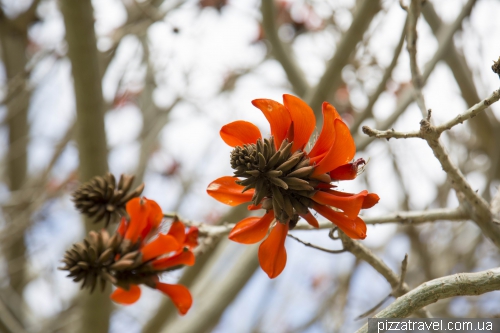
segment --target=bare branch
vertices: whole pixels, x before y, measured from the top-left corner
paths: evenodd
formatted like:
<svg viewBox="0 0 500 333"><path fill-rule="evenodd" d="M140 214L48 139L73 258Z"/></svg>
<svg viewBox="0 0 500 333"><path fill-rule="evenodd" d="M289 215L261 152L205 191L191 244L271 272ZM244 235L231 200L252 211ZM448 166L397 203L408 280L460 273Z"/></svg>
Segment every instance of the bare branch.
<svg viewBox="0 0 500 333"><path fill-rule="evenodd" d="M306 242L293 235L289 233L288 232L287 236L305 245L306 246L311 247L318 250L329 253L336 254L343 253L347 251L345 249L337 250L332 250L321 247L313 244L309 242Z"/></svg>
<svg viewBox="0 0 500 333"><path fill-rule="evenodd" d="M439 300L456 296L468 296L479 295L496 290L500 290L500 267L488 270L474 273L461 273L443 277L426 282L402 296L389 306L377 314L374 318L405 318L420 309ZM367 323L355 333L368 333Z"/></svg>
<svg viewBox="0 0 500 333"><path fill-rule="evenodd" d="M0 299L0 324L1 324L12 333L26 333L26 330L24 329L22 324L12 315L4 303Z"/></svg>
<svg viewBox="0 0 500 333"><path fill-rule="evenodd" d="M406 33L406 29L403 29L398 43L394 51L393 57L391 62L388 67L387 67L381 80L375 91L370 95L368 103L363 112L358 115L355 119L353 124L350 129L351 133L352 134L356 133L358 129L362 122L368 118L373 116L373 108L380 96L387 88L387 83L391 77L392 73L398 62L399 56L401 53L405 39Z"/></svg>
<svg viewBox="0 0 500 333"><path fill-rule="evenodd" d="M405 280L407 270L408 258L408 254L405 254L405 256L402 262L400 280L398 285L397 290L401 290L402 287Z"/></svg>
<svg viewBox="0 0 500 333"><path fill-rule="evenodd" d="M481 112L500 99L500 89L494 91L490 96L485 99L474 105L465 112L456 116L455 118L445 123L435 127L437 132L440 134L446 130L449 130L456 125L461 124L466 120L470 119L476 116Z"/></svg>
<svg viewBox="0 0 500 333"><path fill-rule="evenodd" d="M421 0L412 0L408 9L407 30L407 47L410 58L410 65L412 80L413 85L417 104L421 110L422 116L426 115L427 111L424 98L422 93L422 89L423 85L422 78L418 66L416 58L417 50L417 28L416 28L418 20L421 10Z"/></svg>
<svg viewBox="0 0 500 333"><path fill-rule="evenodd" d="M459 207L457 208L449 208L420 211L398 212L376 217L362 217L366 224L381 224L392 223L415 224L437 221L437 220L454 221L462 221L468 219L468 215L464 209ZM209 225L202 223L181 219L187 226L198 226L201 236L211 237L228 234L235 224ZM295 230L316 230L308 224L300 221L294 229ZM319 229L331 229L333 225L330 221L323 221L319 223ZM164 217L171 217L173 213L165 213Z"/></svg>
<svg viewBox="0 0 500 333"><path fill-rule="evenodd" d="M358 7L354 15L351 25L343 35L337 46L336 52L328 63L323 75L316 86L306 94L305 99L313 110L316 112L318 128L322 119L320 111L322 102L328 99L328 94L337 89L341 82L341 71L348 62L351 55L355 49L358 42L362 40L364 32L367 30L372 20L381 8L381 0L362 0L357 2Z"/></svg>
<svg viewBox="0 0 500 333"><path fill-rule="evenodd" d="M424 67L424 71L422 75L422 84L423 86L434 69L436 65L447 53L449 46L452 45L452 39L456 31L460 29L463 21L471 12L475 0L470 0L463 8L461 12L452 24L442 27L437 34L438 44L438 49L434 55ZM402 92L400 97L397 102L396 108L390 116L382 122L376 125L377 128L389 128L409 106L413 100L414 96L414 87L409 87ZM361 150L365 149L372 140L371 138L364 137L357 135L354 137L357 149Z"/></svg>
<svg viewBox="0 0 500 333"><path fill-rule="evenodd" d="M398 139L415 138L422 138L420 132L399 132L394 130L394 129L383 131L372 129L371 128L367 126L363 126L362 128L363 132L364 133L371 137L378 138L384 138L388 140L392 138Z"/></svg>
<svg viewBox="0 0 500 333"><path fill-rule="evenodd" d="M304 74L294 59L291 51L281 40L278 34L276 25L275 24L275 5L273 0L262 0L261 10L262 14L262 26L265 32L265 36L271 45L273 54L282 66L294 90L299 96L303 96L310 87L304 77Z"/></svg>
<svg viewBox="0 0 500 333"><path fill-rule="evenodd" d="M409 286L405 282L401 282L401 278L386 265L381 259L376 256L367 248L359 242L351 239L343 233L339 231L339 235L342 241L344 248L358 258L365 261L384 277L391 286L393 296L398 297L410 291ZM431 317L430 313L426 310L421 310L418 315L425 317Z"/></svg>

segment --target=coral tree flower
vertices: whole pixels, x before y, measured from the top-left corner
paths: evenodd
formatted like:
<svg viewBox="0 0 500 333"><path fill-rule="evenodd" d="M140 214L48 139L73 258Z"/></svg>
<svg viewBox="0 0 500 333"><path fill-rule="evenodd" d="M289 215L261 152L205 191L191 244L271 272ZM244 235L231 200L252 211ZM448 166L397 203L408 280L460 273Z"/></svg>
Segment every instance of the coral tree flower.
<svg viewBox="0 0 500 333"><path fill-rule="evenodd" d="M122 240L119 253L115 256L115 263L109 267L115 271L116 284L118 287L110 296L113 301L126 305L134 303L140 298L141 290L138 285L145 284L166 294L172 301L182 315L188 311L192 304L192 297L186 286L161 283L157 274L178 268L184 265L192 266L196 260L191 250L197 245L198 229L193 227L186 233L185 226L179 221L174 221L166 234L157 232L163 217L161 209L155 201L144 198L136 198L129 201L125 207L130 218L128 222L124 217L118 228L117 232Z"/></svg>
<svg viewBox="0 0 500 333"><path fill-rule="evenodd" d="M261 268L272 278L278 277L286 265L286 252L284 244L288 231L294 228L300 216L317 229L319 225L310 209L314 210L332 222L352 239L364 239L366 235L366 225L358 215L360 210L372 207L379 201L378 195L365 191L355 194L336 191L332 181L351 180L357 176L360 167L366 163L362 159L352 162L355 152L355 144L348 128L332 105L324 101L322 107L324 123L321 133L310 151L305 150L316 125L314 112L303 100L291 95L283 95L283 104L267 99L256 99L251 103L262 111L270 125L271 137L263 139L259 129L251 123L239 120L221 127L220 134L225 143L234 148L230 157L231 166L234 170L234 176L221 177L210 184L207 189L208 194L223 203L234 206L247 202L251 203L249 209L265 209L266 213L261 217L248 217L237 223L228 236L231 240L244 244L254 244L264 239L259 248L259 260ZM275 220L277 222L266 237L269 229Z"/></svg>
<svg viewBox="0 0 500 333"><path fill-rule="evenodd" d="M197 246L198 229L192 226L187 232L182 222L175 220L167 233L158 233L163 217L161 209L155 201L144 198L134 198L127 203L126 210L130 218L123 218L112 238L104 228L99 232L91 231L86 239L81 243L74 244L72 248L65 253L64 260L65 266L59 269L70 271L68 277L73 277L75 282L83 281L82 288L89 288L92 293L99 282L103 291L108 282L118 287L111 295L111 299L118 303L128 305L136 302L141 296L141 290L139 285L144 284L154 289L158 289L169 297L182 315L188 311L193 301L189 290L182 285L161 283L159 279L159 274L177 269L186 265L190 266L194 264L195 259L192 249Z"/></svg>

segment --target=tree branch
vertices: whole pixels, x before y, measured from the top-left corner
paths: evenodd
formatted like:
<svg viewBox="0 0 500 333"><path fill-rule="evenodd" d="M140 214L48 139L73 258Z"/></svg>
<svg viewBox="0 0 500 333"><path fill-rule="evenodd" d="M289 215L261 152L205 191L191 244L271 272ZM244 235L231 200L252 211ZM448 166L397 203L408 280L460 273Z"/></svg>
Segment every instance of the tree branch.
<svg viewBox="0 0 500 333"><path fill-rule="evenodd" d="M451 297L480 295L491 291L500 290L500 267L475 273L461 273L443 277L426 282L402 296L389 306L377 314L374 318L405 318L422 308L439 300ZM366 323L362 328L355 333L368 333L368 327Z"/></svg>
<svg viewBox="0 0 500 333"><path fill-rule="evenodd" d="M102 94L101 77L94 25L93 7L90 0L60 0L59 5L63 15L66 32L66 39L68 46L68 56L71 61L76 104L77 119L76 124L76 140L79 152L79 177L82 183L97 175L105 174L108 168L107 163L107 144L104 123L104 103ZM81 333L104 333L108 332L111 303L107 293L111 290L108 284L107 292L90 295L84 294L82 324L78 326ZM85 224L88 231L97 227L87 219Z"/></svg>
<svg viewBox="0 0 500 333"><path fill-rule="evenodd" d="M384 277L391 286L393 296L398 297L407 293L410 291L409 286L402 280L404 271L402 271L401 278L387 266L381 259L376 256L367 248L359 242L351 239L343 233L339 231L339 236L343 244L345 250L350 252L359 259L365 261ZM428 318L433 316L426 310L424 309L418 313L420 316Z"/></svg>
<svg viewBox="0 0 500 333"><path fill-rule="evenodd" d="M274 56L282 66L294 91L300 96L303 96L310 87L304 77L304 74L295 61L292 54L291 49L284 44L279 37L275 23L275 6L273 0L262 0L261 10L262 16L262 25L267 39L271 45L271 50Z"/></svg>
<svg viewBox="0 0 500 333"><path fill-rule="evenodd" d="M387 88L387 83L392 76L392 72L396 66L404 44L406 33L406 29L403 29L398 43L394 51L391 63L387 67L381 80L375 91L370 95L368 103L363 112L356 116L353 124L350 128L351 134L354 135L357 131L362 122L368 118L373 116L373 108L375 104L380 96Z"/></svg>
<svg viewBox="0 0 500 333"><path fill-rule="evenodd" d="M452 24L442 27L437 35L438 45L438 49L434 55L424 67L424 71L422 75L422 85L424 85L437 64L447 53L449 46L452 45L452 39L456 31L460 29L464 18L470 15L475 0L469 0L469 2L463 7L461 12ZM374 126L378 128L389 128L407 108L412 103L414 96L414 87L410 87L402 91L401 96L397 102L396 108L392 114L386 119ZM358 134L354 137L356 144L357 150L364 150L372 140L371 138L363 137Z"/></svg>
<svg viewBox="0 0 500 333"><path fill-rule="evenodd" d="M456 208L444 208L422 211L397 212L376 217L362 217L366 224L381 224L392 223L415 224L437 221L437 220L456 221L468 220L468 214L460 207ZM228 223L220 225L209 225L202 223L181 219L187 226L198 226L200 233L203 237L218 237L222 235L228 234L235 225ZM293 230L318 230L305 223L300 221ZM323 221L319 223L319 229L330 229L335 226L330 221ZM167 213L167 217L172 215L174 213Z"/></svg>
<svg viewBox="0 0 500 333"><path fill-rule="evenodd" d="M342 81L341 71L347 64L351 55L355 49L357 45L362 39L365 32L368 28L372 20L381 8L381 0L362 0L357 2L358 7L355 13L351 24L347 31L343 35L337 46L336 52L328 63L323 75L316 86L308 91L305 96L305 100L315 113L318 129L322 123L321 110L321 106L322 102L328 99L329 93L336 90Z"/></svg>
<svg viewBox="0 0 500 333"><path fill-rule="evenodd" d="M417 52L417 37L418 35L416 26L420 15L421 9L421 0L411 0L410 6L407 11L408 12L407 27L407 49L409 54L410 62L410 66L412 81L415 93L415 97L417 104L421 110L422 116L426 115L427 111L424 98L422 92L423 83L420 71L418 67L416 56Z"/></svg>

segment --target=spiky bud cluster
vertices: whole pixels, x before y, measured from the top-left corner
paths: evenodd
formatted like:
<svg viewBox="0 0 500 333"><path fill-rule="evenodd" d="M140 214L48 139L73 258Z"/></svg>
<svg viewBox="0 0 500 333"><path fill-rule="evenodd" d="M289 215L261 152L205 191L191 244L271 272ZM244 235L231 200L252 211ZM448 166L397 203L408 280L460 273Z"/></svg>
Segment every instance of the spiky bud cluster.
<svg viewBox="0 0 500 333"><path fill-rule="evenodd" d="M235 182L245 187L243 192L254 187L255 191L252 201L254 205L262 204L262 208L267 210L274 209L276 220L285 223L291 220L296 222L299 214L307 214L312 202L310 198L315 192L317 186L321 183L330 183L331 179L328 174L312 177L314 166L310 165L309 158L301 151L291 152L293 142L283 141L280 148L276 150L273 137L269 139L259 139L256 144L247 144L235 147L231 154L231 166L234 170L234 176L244 179Z"/></svg>
<svg viewBox="0 0 500 333"><path fill-rule="evenodd" d="M83 214L93 219L95 223L104 219L106 227L112 221L117 222L121 216L126 216L125 206L128 201L135 197L140 196L144 188L144 184L142 184L132 191L130 190L135 176L121 175L118 184L116 184L116 178L110 173L103 177L97 176L83 184L73 193L73 200L77 209Z"/></svg>
<svg viewBox="0 0 500 333"><path fill-rule="evenodd" d="M142 254L139 250L141 242L133 244L126 240L124 241L121 235L117 233L110 237L109 233L104 228L100 232L90 231L87 237L83 242L74 244L72 248L66 252L63 261L65 266L58 269L70 271L68 277L72 277L75 282L83 281L81 288L89 288L92 294L99 282L103 291L107 282L123 288L128 289L131 284L145 284L154 288L157 276L159 272L170 271L181 267L180 266L167 269L158 270L153 267L151 261L143 262L142 258Z"/></svg>

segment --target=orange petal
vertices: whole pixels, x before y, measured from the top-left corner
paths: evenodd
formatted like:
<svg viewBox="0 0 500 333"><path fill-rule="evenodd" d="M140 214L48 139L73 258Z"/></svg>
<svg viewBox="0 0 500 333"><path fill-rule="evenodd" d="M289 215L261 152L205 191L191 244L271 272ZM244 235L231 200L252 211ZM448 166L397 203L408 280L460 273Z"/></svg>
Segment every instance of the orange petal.
<svg viewBox="0 0 500 333"><path fill-rule="evenodd" d="M272 279L278 276L282 272L286 265L287 257L285 246L284 246L286 237L288 232L288 224L277 223L267 238L267 239L262 242L259 248L258 255L261 268L266 272L268 276Z"/></svg>
<svg viewBox="0 0 500 333"><path fill-rule="evenodd" d="M126 205L126 210L130 217L130 221L124 238L130 240L133 244L137 241L142 234L144 229L146 229L148 225L147 222L149 207L146 202L143 198L134 198L129 201Z"/></svg>
<svg viewBox="0 0 500 333"><path fill-rule="evenodd" d="M367 209L372 207L379 202L380 199L378 195L374 193L369 193L365 198L364 203L363 201L362 209Z"/></svg>
<svg viewBox="0 0 500 333"><path fill-rule="evenodd" d="M140 298L141 294L141 290L139 286L137 285L132 284L130 287L128 291L124 289L118 287L110 296L111 300L112 300L117 303L124 305L129 305L134 303Z"/></svg>
<svg viewBox="0 0 500 333"><path fill-rule="evenodd" d="M352 160L355 154L356 149L354 141L346 124L341 119L335 119L334 123L335 133L335 142L326 155L317 165L312 175L315 176L335 169L340 166L345 164Z"/></svg>
<svg viewBox="0 0 500 333"><path fill-rule="evenodd" d="M123 237L124 237L125 234L127 229L127 222L125 217L122 217L119 225L116 232Z"/></svg>
<svg viewBox="0 0 500 333"><path fill-rule="evenodd" d="M256 143L257 139L261 138L261 134L259 129L253 124L249 122L240 120L228 124L223 126L220 131L220 134L225 143L232 147L238 146L242 146L245 144Z"/></svg>
<svg viewBox="0 0 500 333"><path fill-rule="evenodd" d="M248 205L247 208L247 209L251 211L254 210L258 210L262 208L262 204L256 205L250 204L252 205Z"/></svg>
<svg viewBox="0 0 500 333"><path fill-rule="evenodd" d="M352 163L350 163L342 165L331 171L330 172L330 177L334 180L351 180L355 179L358 173L358 171L359 167L366 164L365 160L362 158L360 158Z"/></svg>
<svg viewBox="0 0 500 333"><path fill-rule="evenodd" d="M341 119L338 113L335 108L327 102L323 102L322 109L324 122L323 125L322 130L314 146L308 154L310 158L327 153L335 141L335 134L334 123L335 119Z"/></svg>
<svg viewBox="0 0 500 333"><path fill-rule="evenodd" d="M190 308L193 302L192 297L189 291L185 286L181 285L174 285L157 282L155 287L162 292L168 296L172 301L178 310L181 315L186 314Z"/></svg>
<svg viewBox="0 0 500 333"><path fill-rule="evenodd" d="M338 226L345 234L351 238L356 239L364 239L366 236L366 225L362 219L358 217L352 220L347 217L343 214L335 211L328 207L323 205L314 203L313 208L320 214Z"/></svg>
<svg viewBox="0 0 500 333"><path fill-rule="evenodd" d="M289 129L291 122L290 114L289 113L285 106L273 100L267 99L257 99L252 101L252 104L256 107L260 109L268 121L270 125L271 133L274 137L275 145L277 150L281 145L283 140L286 138L288 129Z"/></svg>
<svg viewBox="0 0 500 333"><path fill-rule="evenodd" d="M353 164L355 163L348 163L336 168L330 172L330 177L334 180L352 180L356 178L358 168Z"/></svg>
<svg viewBox="0 0 500 333"><path fill-rule="evenodd" d="M147 209L146 218L146 224L142 231L140 236L142 240L145 240L148 236L156 231L160 224L163 218L163 214L160 207L154 200L150 200L144 197L145 204Z"/></svg>
<svg viewBox="0 0 500 333"><path fill-rule="evenodd" d="M319 224L317 220L312 213L308 212L307 214L299 214L301 217L305 219L308 223L309 224L315 228L319 228Z"/></svg>
<svg viewBox="0 0 500 333"><path fill-rule="evenodd" d="M369 193L365 198L362 205L362 209L367 209L372 207L376 204L377 204L380 199L378 195L374 193ZM329 189L325 189L324 192L332 194L337 196L348 197L354 196L355 194L344 192L337 191Z"/></svg>
<svg viewBox="0 0 500 333"><path fill-rule="evenodd" d="M293 125L293 129L294 137L293 141L292 152L301 149L303 150L315 128L316 123L313 111L306 103L299 98L291 95L285 94L283 97L285 107L288 109Z"/></svg>
<svg viewBox="0 0 500 333"><path fill-rule="evenodd" d="M146 201L146 205L148 205L149 212L148 215L148 224L150 224L151 225L153 230L159 227L160 224L163 219L163 215L162 211L160 207L156 201L147 199L145 197Z"/></svg>
<svg viewBox="0 0 500 333"><path fill-rule="evenodd" d="M351 196L337 196L333 194L328 193L324 191L317 191L312 197L313 200L318 203L335 207L340 209L346 214L349 219L353 219L356 218L362 208L363 203L368 193L366 189L358 194Z"/></svg>
<svg viewBox="0 0 500 333"><path fill-rule="evenodd" d="M226 204L231 206L235 206L243 203L251 201L255 190L251 189L243 193L240 192L244 189L244 187L235 183L237 178L229 176L225 176L217 179L208 185L207 189L207 193L214 198L219 201Z"/></svg>
<svg viewBox="0 0 500 333"><path fill-rule="evenodd" d="M195 262L195 258L194 254L190 251L186 251L180 250L182 251L170 257L163 258L155 260L152 263L154 269L158 270L165 269L181 265L193 266Z"/></svg>
<svg viewBox="0 0 500 333"><path fill-rule="evenodd" d="M182 248L185 242L186 236L185 227L183 223L179 221L174 221L171 226L167 234L172 236L176 239L179 246L178 250L179 249Z"/></svg>
<svg viewBox="0 0 500 333"><path fill-rule="evenodd" d="M191 226L186 234L184 245L189 247L192 248L196 247L198 244L198 239L199 231L197 227L193 226Z"/></svg>
<svg viewBox="0 0 500 333"><path fill-rule="evenodd" d="M270 225L274 219L274 211L271 210L262 217L249 217L244 219L237 223L231 231L229 235L229 239L236 242L243 244L253 244L258 242L262 240L266 235Z"/></svg>
<svg viewBox="0 0 500 333"><path fill-rule="evenodd" d="M170 235L163 234L159 234L158 237L141 248L140 251L142 254L142 261L145 262L165 254L169 252L175 251L179 249L179 244L175 238Z"/></svg>

